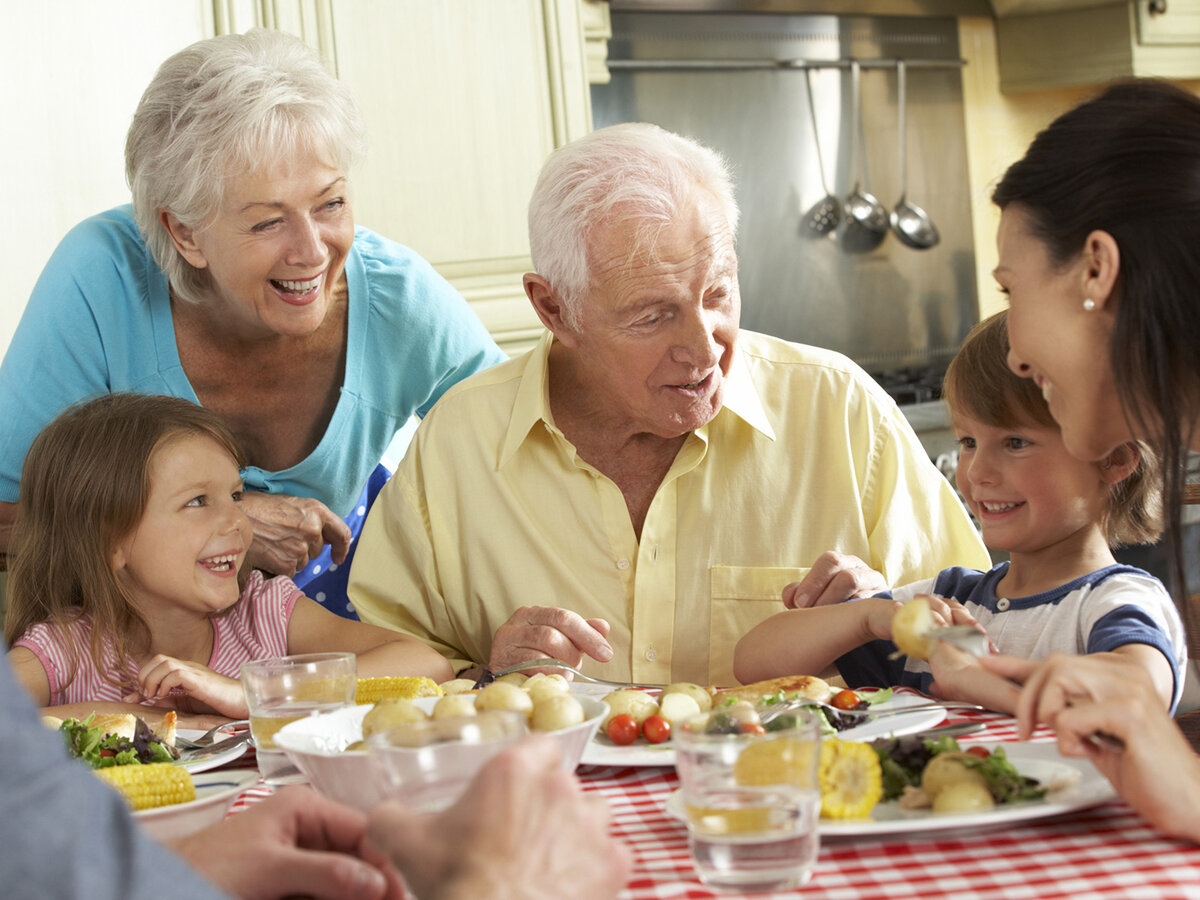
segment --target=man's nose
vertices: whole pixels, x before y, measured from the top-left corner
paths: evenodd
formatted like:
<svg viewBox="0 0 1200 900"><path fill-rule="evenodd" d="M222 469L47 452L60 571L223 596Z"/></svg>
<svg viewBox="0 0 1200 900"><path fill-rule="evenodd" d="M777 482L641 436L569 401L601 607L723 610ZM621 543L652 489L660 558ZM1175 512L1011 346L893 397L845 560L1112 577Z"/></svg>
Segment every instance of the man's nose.
<svg viewBox="0 0 1200 900"><path fill-rule="evenodd" d="M716 336L720 326L720 317L707 311L702 311L686 318L685 331L677 348L676 357L677 361L684 362L699 369L710 368L721 359L722 347Z"/></svg>

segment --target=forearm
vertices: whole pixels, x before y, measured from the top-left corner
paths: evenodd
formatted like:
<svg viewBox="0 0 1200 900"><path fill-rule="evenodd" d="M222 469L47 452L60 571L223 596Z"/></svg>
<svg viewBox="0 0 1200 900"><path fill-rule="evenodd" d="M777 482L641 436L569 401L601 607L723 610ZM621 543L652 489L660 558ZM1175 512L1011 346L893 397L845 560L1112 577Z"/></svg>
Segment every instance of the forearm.
<svg viewBox="0 0 1200 900"><path fill-rule="evenodd" d="M879 598L868 598L863 600L827 606L790 610L775 615L762 622L739 640L734 653L734 676L744 683L798 673L824 674L840 656L874 639L868 621L871 609Z"/></svg>
<svg viewBox="0 0 1200 900"><path fill-rule="evenodd" d="M397 637L370 650L358 654L357 669L360 677L388 676L426 676L439 683L454 678L454 671L450 663L432 648L417 639L406 636Z"/></svg>

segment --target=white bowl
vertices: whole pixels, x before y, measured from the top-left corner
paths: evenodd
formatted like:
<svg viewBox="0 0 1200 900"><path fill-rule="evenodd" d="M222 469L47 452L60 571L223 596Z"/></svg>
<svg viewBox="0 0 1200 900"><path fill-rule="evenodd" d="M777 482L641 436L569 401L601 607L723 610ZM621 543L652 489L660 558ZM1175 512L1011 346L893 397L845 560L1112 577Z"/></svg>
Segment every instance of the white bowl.
<svg viewBox="0 0 1200 900"><path fill-rule="evenodd" d="M226 769L221 771L211 771L192 775L196 790L196 799L188 802L142 810L133 812L133 817L159 841L167 841L186 836L221 820L236 797L246 788L259 781L258 769Z"/></svg>
<svg viewBox="0 0 1200 900"><path fill-rule="evenodd" d="M275 736L276 746L283 750L317 790L341 802L363 811L369 810L392 791L390 784L366 750L346 751L346 747L362 739L362 722L371 705L365 704L303 718L284 727ZM572 771L577 767L585 749L608 712L608 706L601 699L576 694L586 718L578 725L549 734L560 744L565 767ZM421 698L413 701L428 713L439 698Z"/></svg>

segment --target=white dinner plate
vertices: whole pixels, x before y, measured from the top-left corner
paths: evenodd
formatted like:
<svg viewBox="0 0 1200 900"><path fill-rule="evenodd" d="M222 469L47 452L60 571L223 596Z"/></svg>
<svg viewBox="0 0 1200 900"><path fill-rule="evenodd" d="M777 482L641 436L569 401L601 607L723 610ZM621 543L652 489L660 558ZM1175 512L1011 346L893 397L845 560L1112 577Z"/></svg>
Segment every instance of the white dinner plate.
<svg viewBox="0 0 1200 900"><path fill-rule="evenodd" d="M176 762L192 774L203 772L220 767L241 757L246 753L249 746L248 741L231 747L227 750L193 762L185 761ZM177 729L177 735L193 740L197 739L205 733L200 730L186 729ZM215 737L214 741L220 741L232 736L236 732L226 732L222 731Z"/></svg>
<svg viewBox="0 0 1200 900"><path fill-rule="evenodd" d="M170 840L188 835L220 820L239 793L260 779L258 769L234 769L218 772L208 772L192 775L196 790L196 799L189 802L136 811L131 814L160 841Z"/></svg>
<svg viewBox="0 0 1200 900"><path fill-rule="evenodd" d="M1117 795L1112 786L1088 760L1063 757L1053 742L1006 742L997 744L982 744L990 749L1003 747L1008 758L1020 774L1037 779L1042 784L1063 786L1050 791L1043 799L1002 805L990 810L970 813L934 813L929 810L904 810L894 801L878 804L867 819L842 821L822 819L819 826L821 836L827 838L887 836L901 834L905 836L929 832L979 830L1032 821L1083 809L1113 800ZM685 821L681 791L675 790L668 798L665 809L672 818Z"/></svg>
<svg viewBox="0 0 1200 900"><path fill-rule="evenodd" d="M675 754L671 743L652 745L640 739L633 744L622 746L611 743L601 728L585 750L580 764L604 766L674 766ZM842 740L865 741L910 734L937 726L946 716L946 710L938 709L915 709L910 713L897 714L867 721L839 732L837 736ZM896 709L930 703L929 699L913 694L900 694L871 708L878 710Z"/></svg>

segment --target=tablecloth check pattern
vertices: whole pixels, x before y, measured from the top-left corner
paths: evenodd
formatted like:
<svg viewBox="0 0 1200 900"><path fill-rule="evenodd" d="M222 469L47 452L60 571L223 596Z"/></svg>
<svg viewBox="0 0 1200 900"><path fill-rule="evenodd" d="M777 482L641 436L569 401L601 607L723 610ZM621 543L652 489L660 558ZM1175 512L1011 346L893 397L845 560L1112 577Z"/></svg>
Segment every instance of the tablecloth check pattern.
<svg viewBox="0 0 1200 900"><path fill-rule="evenodd" d="M761 900L779 897L800 897L815 900L1056 900L1200 900L1200 847L1166 837L1120 801L1063 816L994 830L915 835L824 839L812 881L792 892L744 895ZM623 900L726 900L738 894L708 887L699 881L689 856L686 827L665 812L666 799L679 786L673 767L581 767L577 773L585 790L605 796L613 813L611 833L630 847L635 869L621 896ZM960 738L962 744L1018 740L1015 719L990 713L970 713L947 721L970 719L985 722L985 730ZM253 805L272 792L262 783L243 791L231 808L231 814ZM1051 731L1039 727L1033 740L1052 740Z"/></svg>

